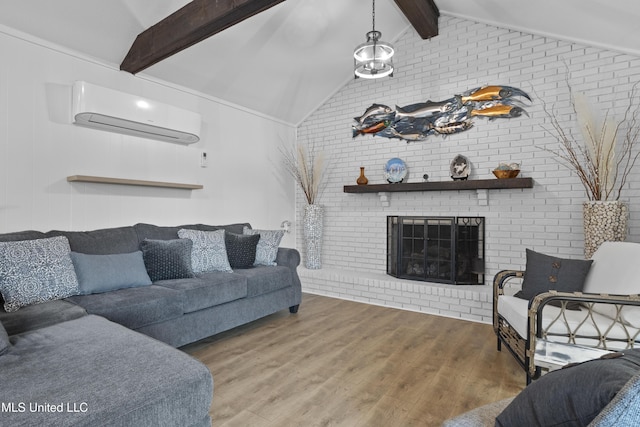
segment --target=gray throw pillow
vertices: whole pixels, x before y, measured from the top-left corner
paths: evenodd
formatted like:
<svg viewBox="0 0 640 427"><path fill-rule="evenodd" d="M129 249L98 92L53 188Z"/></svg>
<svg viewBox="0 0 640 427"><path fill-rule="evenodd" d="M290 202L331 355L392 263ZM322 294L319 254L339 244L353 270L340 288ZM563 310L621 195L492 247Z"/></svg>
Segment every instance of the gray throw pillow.
<svg viewBox="0 0 640 427"><path fill-rule="evenodd" d="M611 359L597 359L548 373L530 384L519 394L514 399L496 419L496 426L502 427L526 425L555 426L587 426L614 397L618 392L640 369L640 349L624 350L624 356Z"/></svg>
<svg viewBox="0 0 640 427"><path fill-rule="evenodd" d="M221 271L232 272L227 255L225 241L225 229L214 231L203 231L187 229L179 229L178 236L182 238L191 240L193 242L192 257L192 269L195 274L216 271Z"/></svg>
<svg viewBox="0 0 640 427"><path fill-rule="evenodd" d="M260 234L252 235L245 235L225 232L225 244L229 262L232 268L236 268L243 269L253 267L256 257L256 249L260 238Z"/></svg>
<svg viewBox="0 0 640 427"><path fill-rule="evenodd" d="M71 252L71 256L75 269L79 284L80 293L84 295L96 293L101 293L124 288L136 287L149 285L152 283L144 264L142 251L138 251L130 253L98 255Z"/></svg>
<svg viewBox="0 0 640 427"><path fill-rule="evenodd" d="M79 290L76 275L70 255L70 246L67 238L63 236L32 240L8 242L0 242L0 291L4 300L5 312L13 312L25 306L63 298L78 294Z"/></svg>
<svg viewBox="0 0 640 427"><path fill-rule="evenodd" d="M259 234L260 236L256 251L256 256L255 265L265 265L272 266L276 265L276 259L279 245L284 234L284 230L260 230L252 229L246 226L243 229L243 234L248 235L252 235Z"/></svg>
<svg viewBox="0 0 640 427"><path fill-rule="evenodd" d="M539 294L550 290L554 290L562 292L579 292L583 290L585 280L593 262L592 260L566 259L545 255L526 248L526 269L522 285L522 290L513 295L523 299L530 300ZM568 309L576 309L579 307L579 303L569 303Z"/></svg>
<svg viewBox="0 0 640 427"><path fill-rule="evenodd" d="M8 335L2 323L0 323L0 355L4 354L5 353L10 349L11 345Z"/></svg>
<svg viewBox="0 0 640 427"><path fill-rule="evenodd" d="M144 239L140 246L143 254L144 263L150 278L153 282L164 280L188 278L194 277L191 265L192 242L186 239L158 240Z"/></svg>

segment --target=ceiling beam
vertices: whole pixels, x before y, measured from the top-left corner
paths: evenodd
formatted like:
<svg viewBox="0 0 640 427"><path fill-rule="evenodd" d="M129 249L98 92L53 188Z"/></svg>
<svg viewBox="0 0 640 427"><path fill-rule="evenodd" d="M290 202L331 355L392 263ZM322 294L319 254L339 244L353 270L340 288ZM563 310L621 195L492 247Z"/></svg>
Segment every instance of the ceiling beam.
<svg viewBox="0 0 640 427"><path fill-rule="evenodd" d="M439 11L433 0L395 0L395 2L399 7L422 39L428 39L437 35L438 35L438 23Z"/></svg>
<svg viewBox="0 0 640 427"><path fill-rule="evenodd" d="M138 35L120 66L121 70L135 74L209 37L286 0L193 0L182 8Z"/></svg>

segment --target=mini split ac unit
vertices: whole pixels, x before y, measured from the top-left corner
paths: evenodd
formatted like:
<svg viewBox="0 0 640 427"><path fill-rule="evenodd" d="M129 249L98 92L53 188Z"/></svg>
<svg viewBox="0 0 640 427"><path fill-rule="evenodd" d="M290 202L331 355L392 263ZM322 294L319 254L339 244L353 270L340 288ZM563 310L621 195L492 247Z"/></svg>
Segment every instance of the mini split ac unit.
<svg viewBox="0 0 640 427"><path fill-rule="evenodd" d="M201 126L201 116L197 113L125 93L91 84L83 81L76 81L73 87L73 121L77 125L130 135L159 140L187 144L198 142Z"/></svg>

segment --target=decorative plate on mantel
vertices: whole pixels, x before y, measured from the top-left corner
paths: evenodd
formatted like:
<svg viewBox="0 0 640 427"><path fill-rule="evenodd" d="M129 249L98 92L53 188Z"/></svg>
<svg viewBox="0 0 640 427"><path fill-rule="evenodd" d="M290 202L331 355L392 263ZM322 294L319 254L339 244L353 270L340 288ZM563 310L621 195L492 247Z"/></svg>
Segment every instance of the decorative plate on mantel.
<svg viewBox="0 0 640 427"><path fill-rule="evenodd" d="M408 171L405 163L402 159L398 158L393 158L388 160L385 166L384 171L384 176L388 183L401 183L406 176Z"/></svg>
<svg viewBox="0 0 640 427"><path fill-rule="evenodd" d="M465 180L469 177L471 170L471 166L469 161L466 157L461 155L457 155L450 163L450 172L452 180Z"/></svg>

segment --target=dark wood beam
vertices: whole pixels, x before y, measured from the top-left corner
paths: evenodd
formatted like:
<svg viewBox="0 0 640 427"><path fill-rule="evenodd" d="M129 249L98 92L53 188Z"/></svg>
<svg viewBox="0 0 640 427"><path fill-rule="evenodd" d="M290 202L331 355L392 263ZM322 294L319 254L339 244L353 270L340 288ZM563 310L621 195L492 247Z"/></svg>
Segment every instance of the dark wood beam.
<svg viewBox="0 0 640 427"><path fill-rule="evenodd" d="M121 70L135 74L215 34L286 0L194 0L182 8L138 35L120 66Z"/></svg>
<svg viewBox="0 0 640 427"><path fill-rule="evenodd" d="M437 35L438 35L438 23L439 11L433 0L395 0L395 2L399 7L415 29L422 39L428 39Z"/></svg>

